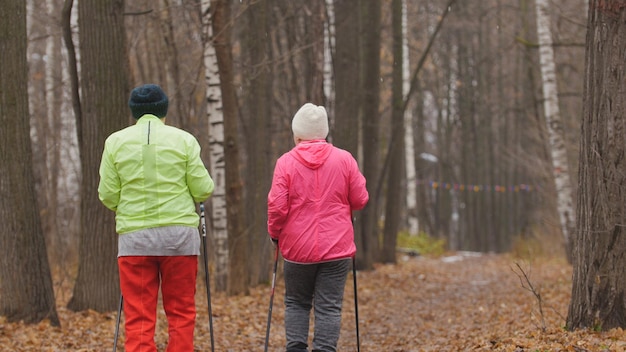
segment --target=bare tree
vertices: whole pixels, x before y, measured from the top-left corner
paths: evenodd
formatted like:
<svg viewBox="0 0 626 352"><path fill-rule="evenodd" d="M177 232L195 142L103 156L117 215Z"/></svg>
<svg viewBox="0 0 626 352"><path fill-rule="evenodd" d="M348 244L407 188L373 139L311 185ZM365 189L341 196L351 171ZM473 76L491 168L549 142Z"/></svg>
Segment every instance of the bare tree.
<svg viewBox="0 0 626 352"><path fill-rule="evenodd" d="M269 265L265 265L270 251L270 242L266 239L267 215L267 194L271 180L270 157L271 138L269 138L270 129L272 92L270 88L271 80L271 66L269 62L269 35L270 1L264 0L260 0L249 3L242 17L246 30L241 32L243 83L246 88L241 95L243 103L241 108L244 134L246 143L245 194L245 203L247 224L245 236L240 239L245 242L248 247L246 256L250 283L254 285L267 281Z"/></svg>
<svg viewBox="0 0 626 352"><path fill-rule="evenodd" d="M240 222L242 247L234 247L243 258L229 258L227 240L216 240L210 248L221 248L220 260L214 251L216 279L226 285L227 266L245 263L248 286L267 280L269 244L264 235L264 207L269 178L265 178L277 156L292 147L290 124L293 113L305 100L327 105L331 124L330 142L354 154L366 174L372 198L367 210L354 214L359 268L380 260L381 228L387 233L401 231L418 216L418 231L447 240L450 249L507 250L515 237L560 237L558 195L562 195L554 180L549 131L542 114L545 100L541 94L535 0L459 2L452 0L406 1L407 17L404 55L412 58L405 66L410 84L404 93L406 175L392 181L392 153L387 153L393 124L392 81L393 70L391 2L338 0L276 0L272 1L230 1L234 13L222 23L228 34L230 73L226 86L232 106L224 107L225 129L230 128L237 155L211 156L213 175L221 166L226 177L228 164L239 171L238 179L224 178L223 199L214 196L209 211L216 211L210 236L226 239L227 219ZM101 151L89 148L86 143L100 143L112 126L90 136L95 117L93 99L80 106L79 88L92 93L92 81L102 87L99 76L79 87L78 55L68 44L67 55L58 48L57 14L60 3L65 3L62 20L66 42L86 36L72 11L72 0L29 1L29 85L33 163L43 229L51 264L74 268L79 231L88 237L81 222L93 222L99 233L112 233L112 216L101 224L91 190L78 190L82 178L89 183L96 175L81 174L79 158L98 159ZM228 138L217 138L219 106L215 91L222 91L215 65L202 65L201 0L138 0L125 3L125 30L131 63L130 82L159 82L172 96L168 122L193 131L203 147L203 156L209 161L209 130L214 147L230 147ZM585 14L578 10L587 0L550 0L552 43L564 148L570 157L577 153L578 143L576 112L582 109L582 38L586 31ZM119 94L119 113L107 113L111 123L121 127L127 125L126 92ZM109 68L99 69L87 58L80 64L86 69L110 73ZM233 193L226 182L242 182ZM227 211L233 200L225 197L235 196L240 204ZM207 104L213 104L212 118L207 120ZM94 41L87 38L84 49L94 48ZM118 31L106 30L108 42ZM113 93L99 93L97 103ZM110 55L110 67L121 61ZM329 30L325 40L323 26L325 19ZM398 189L402 192L400 201L393 200ZM394 246L390 241L385 248L391 254ZM577 173L571 172L571 181L576 184ZM101 266L114 271L113 262ZM66 110L73 102L74 114ZM118 56L124 50L112 49ZM68 65L59 59L69 57Z"/></svg>
<svg viewBox="0 0 626 352"><path fill-rule="evenodd" d="M228 265L229 261L228 250L228 233L227 202L225 168L226 167L224 137L224 118L222 100L222 93L220 86L219 70L213 38L212 21L210 17L210 0L204 0L202 4L203 31L205 51L204 55L207 86L207 112L209 123L210 149L211 150L210 167L211 175L214 180L215 188L211 200L211 232L214 243L213 249L215 261L215 273L214 277L216 289L220 291L226 291L228 279Z"/></svg>
<svg viewBox="0 0 626 352"><path fill-rule="evenodd" d="M396 263L396 240L400 225L400 211L403 199L401 185L403 177L405 152L404 119L404 96L403 91L404 83L403 74L404 70L402 18L402 0L393 0L391 5L392 9L393 64L392 75L392 108L390 146L388 150L389 170L387 181L385 216L385 223L383 235L383 242L382 261L388 263Z"/></svg>
<svg viewBox="0 0 626 352"><path fill-rule="evenodd" d="M573 240L573 270L572 295L567 320L567 328L572 329L586 328L606 330L617 327L626 327L626 302L624 298L626 294L626 234L623 229L626 218L626 204L625 200L626 170L624 132L626 128L626 74L623 67L626 60L626 0L611 1L589 0L588 27L585 64L584 100L582 117L579 168L579 197L577 205L576 227L577 231Z"/></svg>
<svg viewBox="0 0 626 352"><path fill-rule="evenodd" d="M567 257L571 257L570 238L574 231L574 216L573 199L566 148L564 139L558 99L558 92L555 68L552 36L548 0L535 0L537 15L537 28L539 43L539 53L544 101L544 116L548 127L549 137L549 148L552 161L554 181L556 186L557 205Z"/></svg>
<svg viewBox="0 0 626 352"><path fill-rule="evenodd" d="M48 318L53 325L60 325L56 309L51 276L35 191L31 148L27 83L28 79L27 51L26 4L23 0L12 0L4 3L0 18L0 60L4 66L0 73L0 123L4 126L0 130L0 158L4 166L0 169L0 220L3 225L0 231L0 315L6 316L9 321L24 321L28 323L35 323Z"/></svg>
<svg viewBox="0 0 626 352"><path fill-rule="evenodd" d="M80 77L83 119L79 125L82 174L81 193L81 226L78 273L71 300L68 304L69 309L77 311L88 309L99 311L107 311L114 310L118 303L119 293L119 282L117 266L117 239L113 214L100 203L97 194L99 164L106 137L115 131L127 126L129 122L129 110L127 104L129 91L128 76L128 63L124 25L124 1L116 0L82 0L79 4L79 22L81 66Z"/></svg>
<svg viewBox="0 0 626 352"><path fill-rule="evenodd" d="M380 260L381 247L379 240L379 229L378 224L380 208L379 201L381 197L378 187L380 176L380 118L379 114L380 100L380 69L381 40L380 36L381 16L381 0L368 0L360 2L361 43L360 60L361 64L360 71L363 78L360 89L361 93L360 104L362 108L363 158L363 172L367 182L367 186L370 197L368 204L362 212L362 232L355 235L357 246L361 250L357 252L357 266L364 269L371 269L374 263Z"/></svg>
<svg viewBox="0 0 626 352"><path fill-rule="evenodd" d="M333 54L333 64L335 91L335 100L342 104L336 104L334 113L335 117L332 130L333 144L340 148L350 151L354 156L358 158L358 151L359 135L358 131L359 121L359 98L358 94L359 80L359 41L355 40L359 32L359 18L353 2L344 0L334 0L335 20L335 44Z"/></svg>
<svg viewBox="0 0 626 352"><path fill-rule="evenodd" d="M410 102L404 112L404 135L405 155L406 191L406 219L407 231L412 235L417 235L419 222L416 209L417 191L417 185L415 156L415 144L414 142L415 134L413 113L416 104ZM410 87L409 74L410 76L410 61L408 39L408 17L407 0L402 0L402 18L401 22L402 28L402 78L403 82L402 87L402 93L404 97L408 94Z"/></svg>
<svg viewBox="0 0 626 352"><path fill-rule="evenodd" d="M58 103L63 96L59 94L60 80L53 81L53 75L62 72L60 64L60 49L54 47L58 42L59 37L52 34L55 29L50 19L52 11L47 3L40 7L40 11L34 11L32 1L28 7L29 22L29 35L35 38L28 47L30 60L29 95L30 110L33 114L32 123L33 155L35 183L41 209L41 215L43 231L46 236L48 251L51 257L51 263L57 262L54 257L61 258L63 250L67 249L57 242L59 238L57 234L57 205L56 198L58 194L57 186L59 170L59 154L60 149L57 145L59 132L60 108Z"/></svg>
<svg viewBox="0 0 626 352"><path fill-rule="evenodd" d="M328 113L333 116L331 134L332 142L335 146L349 151L363 166L359 151L360 125L360 103L359 88L361 84L360 67L360 48L359 41L354 39L359 36L359 13L355 10L353 1L343 0L333 0L335 34L334 39L335 44L332 49L334 82L335 87L334 112ZM356 220L354 224L355 241L359 252L363 251L360 211L353 215Z"/></svg>
<svg viewBox="0 0 626 352"><path fill-rule="evenodd" d="M232 27L230 2L226 0L212 0L210 6L211 10L212 30L215 36L214 42L219 73L224 119L224 131L226 195L229 257L229 266L227 292L233 294L248 293L248 276L246 262L247 245L244 234L245 227L243 222L244 216L244 210L242 200L243 193L239 168L239 164L238 113L235 90L231 38Z"/></svg>

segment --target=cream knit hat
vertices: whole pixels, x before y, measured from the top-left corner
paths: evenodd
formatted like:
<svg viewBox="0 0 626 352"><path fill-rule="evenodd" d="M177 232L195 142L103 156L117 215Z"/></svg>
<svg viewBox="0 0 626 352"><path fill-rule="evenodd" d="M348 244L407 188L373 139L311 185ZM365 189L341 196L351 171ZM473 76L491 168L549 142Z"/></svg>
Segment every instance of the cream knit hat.
<svg viewBox="0 0 626 352"><path fill-rule="evenodd" d="M294 136L302 139L303 140L310 140L325 139L329 132L328 119L326 111L323 106L317 106L310 103L306 103L295 114L292 121L292 129Z"/></svg>

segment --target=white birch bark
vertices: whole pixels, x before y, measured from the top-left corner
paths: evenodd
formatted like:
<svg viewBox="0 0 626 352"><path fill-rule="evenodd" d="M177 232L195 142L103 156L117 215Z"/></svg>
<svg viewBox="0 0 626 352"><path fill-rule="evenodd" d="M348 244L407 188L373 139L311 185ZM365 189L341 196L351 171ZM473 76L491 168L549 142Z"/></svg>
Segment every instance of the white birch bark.
<svg viewBox="0 0 626 352"><path fill-rule="evenodd" d="M214 192L211 198L211 221L210 225L213 242L213 251L215 262L215 271L214 278L216 290L225 291L227 287L229 253L228 248L227 213L226 202L224 140L224 125L222 109L222 102L216 54L211 40L213 36L211 27L209 11L210 0L202 0L203 21L203 28L205 36L204 49L204 60L206 73L207 97L207 115L209 122L210 160L210 172L215 184Z"/></svg>
<svg viewBox="0 0 626 352"><path fill-rule="evenodd" d="M417 235L418 231L418 221L416 207L416 189L417 185L415 165L415 158L412 104L409 103L408 108L404 111L405 139L405 162L407 189L406 199L407 205L408 230L410 234ZM403 0L402 5L403 60L403 95L406 97L410 89L410 66L408 40L407 11L407 1Z"/></svg>
<svg viewBox="0 0 626 352"><path fill-rule="evenodd" d="M324 61L323 65L324 81L323 80L324 93L326 100L326 108L329 113L331 120L331 125L334 120L334 103L335 101L333 79L332 54L334 50L335 38L334 20L335 22L334 13L333 0L326 0L325 2L327 11L326 12L328 17L325 25L324 38Z"/></svg>
<svg viewBox="0 0 626 352"><path fill-rule="evenodd" d="M552 37L551 30L551 23L548 10L548 0L536 0L537 26L542 83L544 102L544 112L549 134L549 147L552 159L553 173L556 188L557 202L557 207L566 248L569 252L570 235L572 235L575 224L572 191L562 125L559 109Z"/></svg>

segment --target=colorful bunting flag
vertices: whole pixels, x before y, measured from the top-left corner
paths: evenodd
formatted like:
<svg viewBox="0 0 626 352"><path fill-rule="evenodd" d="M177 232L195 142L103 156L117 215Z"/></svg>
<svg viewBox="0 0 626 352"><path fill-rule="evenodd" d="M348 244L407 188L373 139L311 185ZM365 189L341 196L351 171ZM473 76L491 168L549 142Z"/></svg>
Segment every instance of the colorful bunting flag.
<svg viewBox="0 0 626 352"><path fill-rule="evenodd" d="M501 193L511 192L515 193L537 191L541 188L535 185L521 184L505 186L503 185L486 185L464 184L452 183L428 180L417 180L417 185L427 185L433 189L440 189L460 191L485 192L483 191Z"/></svg>

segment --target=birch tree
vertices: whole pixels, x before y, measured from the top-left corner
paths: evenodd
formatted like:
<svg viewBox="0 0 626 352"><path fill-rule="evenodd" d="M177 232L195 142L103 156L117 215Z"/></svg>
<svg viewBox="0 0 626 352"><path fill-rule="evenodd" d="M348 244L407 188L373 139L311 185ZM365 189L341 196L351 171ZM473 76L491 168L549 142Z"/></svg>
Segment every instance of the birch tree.
<svg viewBox="0 0 626 352"><path fill-rule="evenodd" d="M214 277L216 289L220 291L225 291L227 287L228 269L228 239L225 168L224 141L224 121L219 74L215 49L213 42L213 33L211 25L210 10L210 0L204 0L202 4L204 43L204 58L205 70L207 112L209 123L210 163L210 172L215 184L214 192L211 198L211 234L213 242L213 251L215 263L215 273Z"/></svg>
<svg viewBox="0 0 626 352"><path fill-rule="evenodd" d="M334 110L335 94L333 82L333 59L332 54L335 48L335 19L334 8L332 0L325 0L326 12L326 19L324 31L324 48L323 71L323 92L325 100L325 106L329 114L329 117L331 124L334 119L334 114L332 113ZM332 137L328 140L332 142Z"/></svg>
<svg viewBox="0 0 626 352"><path fill-rule="evenodd" d="M404 111L405 168L406 176L406 196L407 214L408 230L410 234L418 234L418 222L416 206L417 192L417 184L415 164L414 132L413 127L413 108L409 102L409 106ZM408 14L407 1L403 0L402 4L402 91L403 96L405 100L410 87L410 64L408 38Z"/></svg>
<svg viewBox="0 0 626 352"><path fill-rule="evenodd" d="M549 135L549 148L551 156L557 200L557 211L559 216L567 257L571 256L570 238L573 234L575 225L572 190L569 171L566 147L564 140L562 123L559 109L558 92L556 79L553 44L548 0L536 0L537 29L539 44L539 54L544 102L544 113Z"/></svg>

